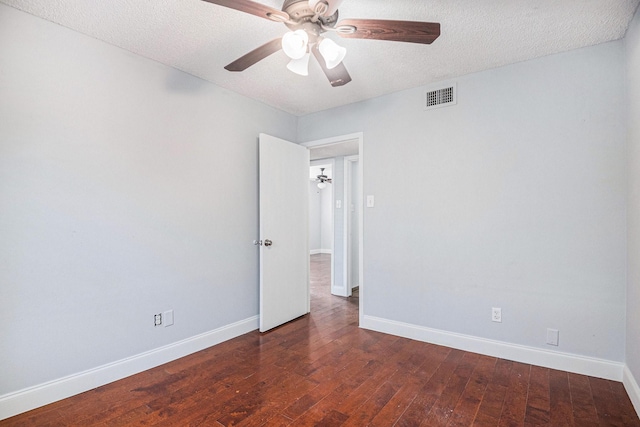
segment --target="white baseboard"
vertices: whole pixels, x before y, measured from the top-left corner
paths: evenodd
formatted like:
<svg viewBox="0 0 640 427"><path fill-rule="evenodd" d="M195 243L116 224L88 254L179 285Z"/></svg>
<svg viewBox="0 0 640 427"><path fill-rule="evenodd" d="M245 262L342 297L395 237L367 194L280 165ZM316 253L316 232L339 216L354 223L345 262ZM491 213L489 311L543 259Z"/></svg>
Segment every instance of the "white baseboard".
<svg viewBox="0 0 640 427"><path fill-rule="evenodd" d="M623 363L542 349L514 344L444 331L376 317L364 315L360 326L363 328L458 349L524 363L591 376L622 382L624 365Z"/></svg>
<svg viewBox="0 0 640 427"><path fill-rule="evenodd" d="M15 392L0 396L0 420L5 419L36 408L92 389L180 358L252 331L259 327L259 316L254 316L181 341L124 359L75 374Z"/></svg>
<svg viewBox="0 0 640 427"><path fill-rule="evenodd" d="M636 380L630 370L625 365L623 373L623 379L622 381L633 405L637 413L640 417L640 388Z"/></svg>

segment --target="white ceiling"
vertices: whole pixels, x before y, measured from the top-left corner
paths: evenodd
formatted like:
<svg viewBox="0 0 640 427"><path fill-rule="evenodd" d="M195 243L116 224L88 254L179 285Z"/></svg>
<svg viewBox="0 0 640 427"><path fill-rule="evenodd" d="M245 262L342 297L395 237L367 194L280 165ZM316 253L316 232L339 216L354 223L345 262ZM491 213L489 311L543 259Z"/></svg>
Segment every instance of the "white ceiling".
<svg viewBox="0 0 640 427"><path fill-rule="evenodd" d="M340 18L364 18L441 22L441 36L431 45L331 37L349 50L344 62L354 81L342 87L332 88L317 64L311 63L308 77L297 76L286 69L288 59L281 51L240 73L230 73L222 67L271 39L282 36L287 30L285 25L198 0L0 0L6 4L212 82L220 86L296 115L302 115L499 66L622 38L640 0L345 0L339 10ZM280 9L281 0L261 0L264 4Z"/></svg>

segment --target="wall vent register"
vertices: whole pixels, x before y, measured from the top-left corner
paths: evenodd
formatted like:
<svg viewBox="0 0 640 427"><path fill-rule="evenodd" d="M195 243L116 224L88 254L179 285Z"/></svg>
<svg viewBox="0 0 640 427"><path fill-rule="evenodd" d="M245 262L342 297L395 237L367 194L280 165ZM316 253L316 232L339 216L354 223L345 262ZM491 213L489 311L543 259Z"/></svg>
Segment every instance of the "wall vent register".
<svg viewBox="0 0 640 427"><path fill-rule="evenodd" d="M456 85L452 85L450 86L426 92L426 96L425 109L438 108L456 104Z"/></svg>

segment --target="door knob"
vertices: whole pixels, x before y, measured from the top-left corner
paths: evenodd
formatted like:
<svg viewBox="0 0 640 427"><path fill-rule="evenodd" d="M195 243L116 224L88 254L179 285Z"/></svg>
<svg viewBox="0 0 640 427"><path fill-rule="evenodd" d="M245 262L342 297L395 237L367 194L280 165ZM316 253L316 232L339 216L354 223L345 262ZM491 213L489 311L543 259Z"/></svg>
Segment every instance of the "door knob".
<svg viewBox="0 0 640 427"><path fill-rule="evenodd" d="M264 246L272 246L273 242L271 240L267 239L265 240L264 241Z"/></svg>

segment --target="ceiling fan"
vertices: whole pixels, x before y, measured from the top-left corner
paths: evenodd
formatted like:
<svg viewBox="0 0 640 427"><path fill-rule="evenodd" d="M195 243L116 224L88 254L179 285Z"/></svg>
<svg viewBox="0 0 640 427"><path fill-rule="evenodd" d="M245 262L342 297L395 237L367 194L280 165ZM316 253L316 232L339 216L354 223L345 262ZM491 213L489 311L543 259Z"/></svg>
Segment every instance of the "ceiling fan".
<svg viewBox="0 0 640 427"><path fill-rule="evenodd" d="M326 175L324 173L325 168L321 167L320 169L320 173L317 177L315 181L318 182L317 186L319 187L318 188L322 189L326 188L327 184L325 183L332 183L332 179L330 178Z"/></svg>
<svg viewBox="0 0 640 427"><path fill-rule="evenodd" d="M307 75L309 59L311 54L315 57L332 86L337 87L346 84L352 80L342 61L346 53L346 49L338 45L330 39L323 36L324 32L333 32L344 38L372 39L427 44L432 43L440 34L440 24L427 22L369 19L345 19L338 22L338 8L343 0L285 0L281 11L250 0L202 0L215 4L258 16L273 21L283 23L291 30L282 37L270 41L223 67L229 71L240 72L281 49L291 58L287 68L298 74Z"/></svg>

